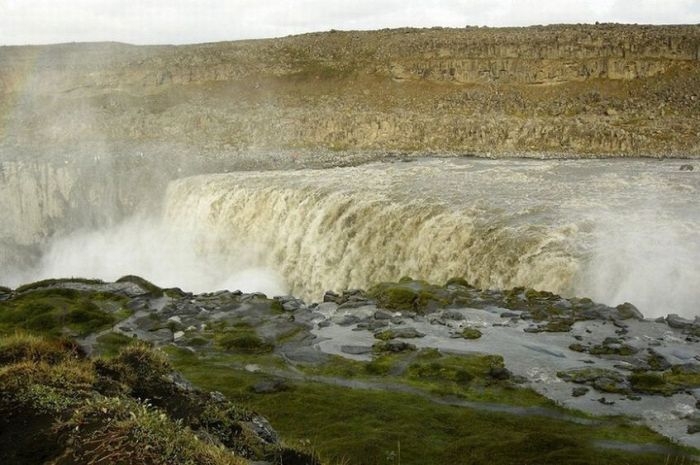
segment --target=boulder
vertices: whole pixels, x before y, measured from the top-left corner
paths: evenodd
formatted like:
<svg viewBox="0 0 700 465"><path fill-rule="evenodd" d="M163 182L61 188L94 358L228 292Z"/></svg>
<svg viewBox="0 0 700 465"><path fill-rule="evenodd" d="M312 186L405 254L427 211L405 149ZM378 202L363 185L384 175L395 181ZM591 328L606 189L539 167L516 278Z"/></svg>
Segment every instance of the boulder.
<svg viewBox="0 0 700 465"><path fill-rule="evenodd" d="M575 397L580 397L588 393L591 390L587 387L583 386L577 386L572 389L572 396Z"/></svg>
<svg viewBox="0 0 700 465"><path fill-rule="evenodd" d="M626 302L615 307L616 319L623 320L630 319L643 320L644 318L643 314L632 304L628 302Z"/></svg>
<svg viewBox="0 0 700 465"><path fill-rule="evenodd" d="M668 314L665 320L668 325L669 326L676 329L688 329L694 327L694 322L684 318L676 314Z"/></svg>

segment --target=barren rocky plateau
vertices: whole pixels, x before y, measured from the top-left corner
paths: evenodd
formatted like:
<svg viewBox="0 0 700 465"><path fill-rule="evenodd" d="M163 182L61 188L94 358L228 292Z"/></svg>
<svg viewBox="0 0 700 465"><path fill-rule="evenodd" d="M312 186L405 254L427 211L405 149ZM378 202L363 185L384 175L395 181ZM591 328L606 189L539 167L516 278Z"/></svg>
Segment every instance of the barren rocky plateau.
<svg viewBox="0 0 700 465"><path fill-rule="evenodd" d="M291 157L354 151L379 154L412 152L487 156L586 157L617 156L700 157L700 25L658 26L600 24L539 26L523 28L401 29L370 31L329 31L281 38L191 45L136 46L118 43L94 43L0 47L0 151L5 157L70 153L90 155L163 151L186 158L233 159L243 153L286 153Z"/></svg>

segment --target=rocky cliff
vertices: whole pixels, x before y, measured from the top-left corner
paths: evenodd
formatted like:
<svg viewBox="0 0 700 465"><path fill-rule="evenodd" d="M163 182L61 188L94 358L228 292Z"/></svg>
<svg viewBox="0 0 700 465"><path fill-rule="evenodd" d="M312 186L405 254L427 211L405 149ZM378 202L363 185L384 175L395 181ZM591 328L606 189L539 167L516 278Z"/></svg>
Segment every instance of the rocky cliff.
<svg viewBox="0 0 700 465"><path fill-rule="evenodd" d="M140 153L144 147L170 147L173 154L197 153L223 157L249 150L337 150L457 152L487 155L700 156L700 26L560 25L523 28L405 29L358 32L331 31L276 39L179 46L134 46L111 43L16 47L0 47L0 142L4 154L24 154L29 146L37 153L82 151L89 142L89 153L116 152Z"/></svg>

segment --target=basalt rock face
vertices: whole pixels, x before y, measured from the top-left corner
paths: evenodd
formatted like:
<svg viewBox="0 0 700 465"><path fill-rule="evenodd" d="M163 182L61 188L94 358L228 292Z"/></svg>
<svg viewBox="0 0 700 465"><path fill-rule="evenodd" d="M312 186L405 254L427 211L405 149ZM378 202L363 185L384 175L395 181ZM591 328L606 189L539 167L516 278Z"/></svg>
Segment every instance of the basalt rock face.
<svg viewBox="0 0 700 465"><path fill-rule="evenodd" d="M354 149L384 151L428 151L484 154L653 155L700 156L700 91L700 25L670 26L574 25L520 28L404 29L363 32L334 31L275 39L180 46L132 46L121 44L79 44L0 48L0 139L4 154L38 146L41 153L91 142L101 152L127 143L129 152L154 144L210 157L231 155L252 149Z"/></svg>

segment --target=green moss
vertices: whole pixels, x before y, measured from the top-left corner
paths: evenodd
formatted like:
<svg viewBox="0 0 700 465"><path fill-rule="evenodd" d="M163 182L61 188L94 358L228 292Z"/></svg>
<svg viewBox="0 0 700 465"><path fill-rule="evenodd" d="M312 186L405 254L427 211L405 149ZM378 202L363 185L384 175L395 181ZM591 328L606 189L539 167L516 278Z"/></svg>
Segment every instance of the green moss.
<svg viewBox="0 0 700 465"><path fill-rule="evenodd" d="M104 284L104 281L96 279L74 278L67 278L63 279L48 279L35 282L19 286L16 290L17 293L24 293L30 291L57 285L57 284L68 283L95 284Z"/></svg>
<svg viewBox="0 0 700 465"><path fill-rule="evenodd" d="M414 310L414 303L417 298L417 292L409 288L401 286L384 286L380 285L372 288L368 292L370 296L376 298L378 306L389 309L396 310Z"/></svg>
<svg viewBox="0 0 700 465"><path fill-rule="evenodd" d="M127 275L120 278L116 281L118 283L127 282L135 284L143 289L149 293L154 297L159 297L164 295L163 289L159 287L147 280L141 277L133 275Z"/></svg>
<svg viewBox="0 0 700 465"><path fill-rule="evenodd" d="M88 402L75 411L70 419L58 427L72 447L66 451L63 460L69 460L73 463L147 463L155 465L169 465L203 463L215 465L241 465L247 462L242 459L236 458L229 452L220 449L209 441L200 439L187 427L148 405L124 398L99 398L94 401Z"/></svg>
<svg viewBox="0 0 700 465"><path fill-rule="evenodd" d="M626 344L617 344L613 346L604 344L602 345L595 345L589 349L589 353L593 355L617 355L626 356L633 355L639 351L635 348Z"/></svg>
<svg viewBox="0 0 700 465"><path fill-rule="evenodd" d="M134 343L136 339L119 333L109 332L97 337L95 350L98 355L109 357L114 357L125 347Z"/></svg>
<svg viewBox="0 0 700 465"><path fill-rule="evenodd" d="M700 373L694 369L681 365L673 365L670 371L664 374L664 379L669 383L678 387L679 390L700 388Z"/></svg>
<svg viewBox="0 0 700 465"><path fill-rule="evenodd" d="M528 463L558 465L563 463L580 464L617 465L621 463L658 464L659 457L596 449L592 445L593 440L599 438L614 438L618 440L667 442L647 429L621 422L608 425L581 425L538 416L521 416L484 412L435 403L423 397L399 392L355 389L316 383L297 383L292 390L262 395L253 395L248 388L266 376L209 365L199 360L183 367L186 376L199 385L220 391L268 417L289 444L311 443L325 463L345 463L351 465L371 463L387 463L387 455L395 457L400 443L402 464L409 465L440 463L469 463L475 465L498 465ZM420 353L415 357L429 359L436 357L434 352Z"/></svg>
<svg viewBox="0 0 700 465"><path fill-rule="evenodd" d="M284 313L284 311L283 304L278 300L274 300L274 298L271 302L271 312L279 314Z"/></svg>
<svg viewBox="0 0 700 465"><path fill-rule="evenodd" d="M458 277L454 277L452 278L451 278L446 282L445 287L452 286L460 286L468 288L472 286L463 278Z"/></svg>
<svg viewBox="0 0 700 465"><path fill-rule="evenodd" d="M599 368L592 368L581 368L558 372L557 376L567 381L591 386L600 391L612 393L628 394L632 391L628 381L625 376L614 370Z"/></svg>
<svg viewBox="0 0 700 465"><path fill-rule="evenodd" d="M25 292L10 300L0 302L0 330L10 331L16 329L30 330L38 333L59 335L65 329L84 335L108 327L116 321L115 317L101 308L101 305L111 305L103 295L98 299L94 298L93 293L86 293L68 289L57 288L55 289L43 289ZM120 305L120 301L116 298L114 304Z"/></svg>
<svg viewBox="0 0 700 465"><path fill-rule="evenodd" d="M451 304L450 293L443 288L432 285L424 281L404 279L398 283L381 283L369 289L368 295L376 300L379 307L394 310L414 311L418 313L423 313L438 308L443 308Z"/></svg>
<svg viewBox="0 0 700 465"><path fill-rule="evenodd" d="M629 378L633 391L650 394L659 394L667 396L671 395L676 392L675 387L667 383L667 382L663 376L657 373L650 373L641 372L637 373L633 373Z"/></svg>
<svg viewBox="0 0 700 465"><path fill-rule="evenodd" d="M554 294L547 291L539 291L530 288L524 291L525 298L529 301L532 300L550 300L559 297Z"/></svg>
<svg viewBox="0 0 700 465"><path fill-rule="evenodd" d="M191 338L186 341L187 345L195 347L202 347L208 345L210 342L207 338L199 336L196 336Z"/></svg>
<svg viewBox="0 0 700 465"><path fill-rule="evenodd" d="M480 338L482 335L481 331L475 328L469 327L465 327L460 334L466 339L468 339L472 340Z"/></svg>

